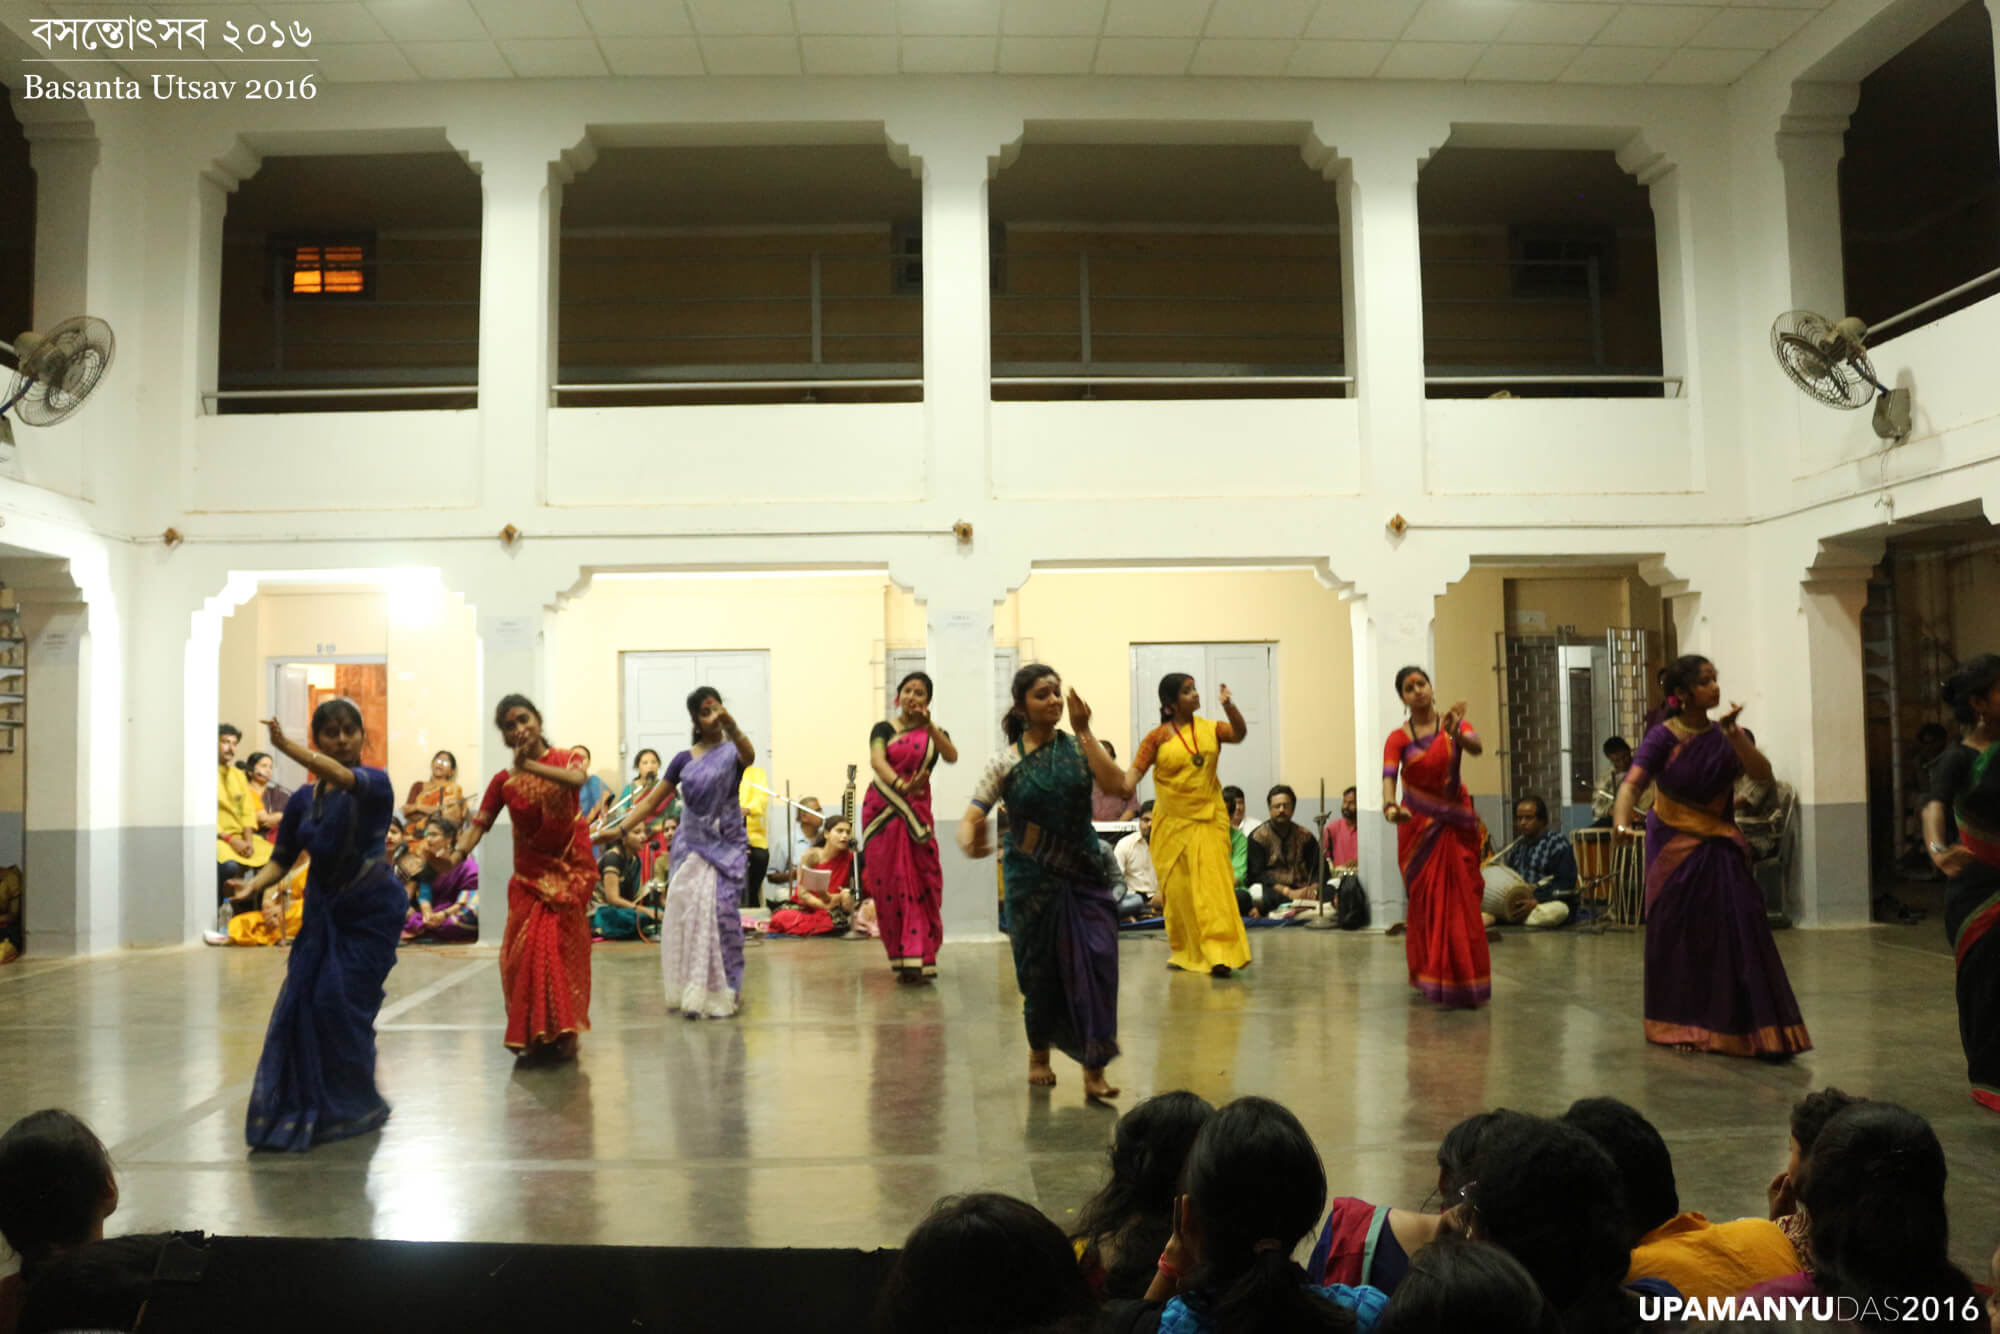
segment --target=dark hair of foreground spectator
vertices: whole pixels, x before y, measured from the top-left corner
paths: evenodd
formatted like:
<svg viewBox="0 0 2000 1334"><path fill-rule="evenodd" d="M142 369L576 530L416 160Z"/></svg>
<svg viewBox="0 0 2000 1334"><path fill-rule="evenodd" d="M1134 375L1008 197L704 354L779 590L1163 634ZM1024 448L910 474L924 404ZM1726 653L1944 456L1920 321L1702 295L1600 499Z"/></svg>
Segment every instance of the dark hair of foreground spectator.
<svg viewBox="0 0 2000 1334"><path fill-rule="evenodd" d="M1094 1304L1070 1243L1059 1228L1029 1204L1001 1193L982 1193L942 1198L909 1235L883 1292L876 1318L880 1334L1003 1334L1088 1320Z"/></svg>
<svg viewBox="0 0 2000 1334"><path fill-rule="evenodd" d="M27 1291L18 1334L52 1334L56 1331L128 1331L136 1329L149 1296L162 1252L173 1239L172 1233L134 1235L91 1243L60 1258Z"/></svg>
<svg viewBox="0 0 2000 1334"><path fill-rule="evenodd" d="M1378 1328L1378 1334L1458 1334L1476 1329L1482 1334L1561 1334L1562 1326L1534 1280L1517 1260L1500 1248L1447 1233L1410 1256L1409 1269L1396 1288Z"/></svg>
<svg viewBox="0 0 2000 1334"><path fill-rule="evenodd" d="M117 1193L111 1161L103 1144L84 1122L65 1110L47 1109L26 1115L0 1136L0 1235L21 1258L24 1277L31 1281L54 1256L90 1241L101 1216L115 1204Z"/></svg>
<svg viewBox="0 0 2000 1334"><path fill-rule="evenodd" d="M1138 1298L1144 1295L1156 1272L1156 1262L1171 1235L1173 1210L1183 1168L1198 1131L1214 1113L1213 1105L1198 1095L1181 1089L1147 1098L1122 1116L1114 1132L1108 1181L1080 1210L1076 1234L1111 1252L1103 1283L1106 1298Z"/></svg>

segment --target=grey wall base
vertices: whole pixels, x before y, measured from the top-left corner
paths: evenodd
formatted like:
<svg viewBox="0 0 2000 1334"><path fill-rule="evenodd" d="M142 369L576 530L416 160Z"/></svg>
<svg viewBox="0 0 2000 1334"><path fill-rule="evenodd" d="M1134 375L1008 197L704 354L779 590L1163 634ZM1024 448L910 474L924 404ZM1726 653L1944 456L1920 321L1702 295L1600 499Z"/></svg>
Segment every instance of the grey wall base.
<svg viewBox="0 0 2000 1334"><path fill-rule="evenodd" d="M1865 802L1804 804L1798 808L1797 849L1786 889L1786 910L1794 922L1801 927L1849 927L1867 925L1871 920L1871 871L1868 810Z"/></svg>

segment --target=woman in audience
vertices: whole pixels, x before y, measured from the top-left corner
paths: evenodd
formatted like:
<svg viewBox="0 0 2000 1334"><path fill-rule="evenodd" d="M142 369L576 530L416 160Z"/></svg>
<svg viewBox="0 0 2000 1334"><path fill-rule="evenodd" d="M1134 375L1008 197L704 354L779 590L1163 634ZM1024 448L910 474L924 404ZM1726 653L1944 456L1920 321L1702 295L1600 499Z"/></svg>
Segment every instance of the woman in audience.
<svg viewBox="0 0 2000 1334"><path fill-rule="evenodd" d="M1110 1150L1110 1177L1080 1211L1074 1243L1085 1277L1100 1298L1142 1298L1155 1276L1155 1262L1171 1236L1179 1178L1196 1136L1215 1110L1208 1101L1189 1091L1173 1091L1145 1099L1118 1120Z"/></svg>
<svg viewBox="0 0 2000 1334"><path fill-rule="evenodd" d="M601 777L589 771L594 758L587 746L577 745L572 750L582 757L586 776L585 782L579 793L580 818L588 825L595 823L610 805L611 795L609 787Z"/></svg>
<svg viewBox="0 0 2000 1334"><path fill-rule="evenodd" d="M739 898L749 858L748 836L738 795L743 772L755 759L754 746L740 731L716 689L702 685L686 698L692 728L692 746L673 757L662 780L617 822L597 835L599 842L623 838L626 830L642 827L669 798L679 796L684 810L671 855L671 872L661 930L662 967L668 1006L690 1019L732 1017L739 1008L743 969L743 932Z"/></svg>
<svg viewBox="0 0 2000 1334"><path fill-rule="evenodd" d="M1149 849L1165 914L1171 967L1223 978L1250 963L1251 954L1235 894L1235 875L1230 853L1230 817L1220 789L1220 746L1242 741L1248 728L1225 683L1219 689L1219 702L1228 720L1220 723L1195 716L1201 702L1197 682L1185 673L1169 673L1158 684L1160 724L1145 736L1117 791L1130 797L1149 768L1154 771L1156 798Z"/></svg>
<svg viewBox="0 0 2000 1334"><path fill-rule="evenodd" d="M1503 1249L1446 1233L1410 1259L1408 1274L1389 1301L1380 1328L1383 1334L1463 1334L1475 1330L1483 1334L1563 1334L1563 1325L1527 1270Z"/></svg>
<svg viewBox="0 0 2000 1334"><path fill-rule="evenodd" d="M429 818L420 848L422 863L413 884L416 901L405 922L403 941L448 944L473 942L478 937L478 866L475 858L456 859L454 851L460 827L440 814Z"/></svg>
<svg viewBox="0 0 2000 1334"><path fill-rule="evenodd" d="M251 883L250 893L258 898L292 867L302 851L311 855L299 933L293 943L251 1088L245 1131L250 1148L303 1152L322 1142L368 1133L381 1125L391 1110L375 1087L375 1022L407 910L408 896L379 853L393 809L393 791L385 771L360 764L366 731L355 703L337 696L320 703L311 718L312 750L287 737L276 719L265 721L273 747L314 774L315 781L291 797L270 860Z"/></svg>
<svg viewBox="0 0 2000 1334"><path fill-rule="evenodd" d="M771 934L805 936L834 934L846 931L856 906L855 897L848 887L852 866L852 824L844 817L836 817L824 824L817 842L800 858L801 869L827 871L828 882L821 888L808 887L803 878L794 886L793 906L776 911L771 916L768 929Z"/></svg>
<svg viewBox="0 0 2000 1334"><path fill-rule="evenodd" d="M65 1110L51 1109L34 1112L13 1124L0 1138L0 1235L20 1262L20 1271L0 1280L0 1332L10 1334L20 1319L25 1292L59 1256L102 1238L104 1222L118 1207L119 1194L110 1158L103 1144L84 1122Z"/></svg>
<svg viewBox="0 0 2000 1334"><path fill-rule="evenodd" d="M2000 1111L2000 932L1992 929L2000 923L2000 764L1994 764L2000 728L2000 656L1985 653L1968 661L1944 684L1943 695L1964 731L1964 741L1947 749L1933 765L1931 789L1923 813L1926 844L1934 864L1948 876L1945 926L1956 953L1956 990L1962 1048L1966 1057L1972 1098L1990 1111ZM1957 842L1950 842L1947 815L1956 817Z"/></svg>
<svg viewBox="0 0 2000 1334"><path fill-rule="evenodd" d="M189 1245L174 1233L156 1233L93 1241L57 1257L28 1291L20 1315L18 1334L74 1334L78 1331L133 1331L175 1327L171 1319L144 1320L168 1248Z"/></svg>
<svg viewBox="0 0 2000 1334"><path fill-rule="evenodd" d="M1770 930L1763 896L1752 874L1750 846L1734 822L1732 789L1740 773L1768 781L1771 767L1738 724L1739 704L1714 722L1708 716L1722 701L1715 666L1705 657L1687 654L1667 668L1667 690L1679 703L1679 712L1648 731L1625 775L1614 810L1615 837L1631 838L1634 802L1655 781L1659 792L1646 821L1645 1035L1648 1041L1687 1049L1782 1061L1813 1047Z"/></svg>
<svg viewBox="0 0 2000 1334"><path fill-rule="evenodd" d="M931 678L922 671L909 673L897 687L898 717L875 725L870 737L870 762L874 777L862 804L863 884L867 896L876 902L881 937L899 983L923 983L936 976L936 958L942 936L941 913L942 876L932 817L930 774L938 761L955 765L959 756L949 734L934 724L930 711L934 690Z"/></svg>
<svg viewBox="0 0 2000 1334"><path fill-rule="evenodd" d="M1109 790L1093 781L1091 800L1093 822L1113 823L1135 820L1138 813L1138 802L1135 796L1126 795L1115 789ZM1117 757L1112 743L1100 740L1100 745L1107 756L1115 762Z"/></svg>
<svg viewBox="0 0 2000 1334"><path fill-rule="evenodd" d="M289 796L289 791L273 784L274 762L268 752L252 752L242 763L246 776L258 824L258 831L266 841L271 841L281 820L285 802Z"/></svg>
<svg viewBox="0 0 2000 1334"><path fill-rule="evenodd" d="M589 905L597 867L579 817L578 794L585 782L584 758L575 751L556 748L544 739L541 714L526 696L509 693L496 708L495 723L513 754L513 765L491 779L478 812L459 835L453 860L466 861L505 808L513 828L513 871L507 886L507 916L499 963L508 1014L504 1043L520 1060L572 1059L588 1026L591 987Z"/></svg>
<svg viewBox="0 0 2000 1334"><path fill-rule="evenodd" d="M305 893L310 877L310 856L302 851L287 874L264 891L256 909L233 915L222 938L208 932L204 938L207 943L247 947L266 947L290 943L303 927Z"/></svg>
<svg viewBox="0 0 2000 1334"><path fill-rule="evenodd" d="M1432 683L1423 668L1408 665L1396 673L1395 688L1410 716L1385 742L1383 777L1383 817L1397 828L1398 858L1408 894L1406 958L1410 984L1431 1001L1449 1007L1472 1008L1488 1003L1491 989L1489 944L1480 914L1483 885L1479 863L1482 828L1460 774L1463 755L1481 755L1484 744L1466 719L1463 701L1438 716Z"/></svg>
<svg viewBox="0 0 2000 1334"><path fill-rule="evenodd" d="M1607 1153L1581 1130L1560 1121L1501 1110L1481 1133L1469 1183L1453 1212L1453 1226L1471 1238L1499 1246L1520 1262L1558 1313L1566 1334L1621 1334L1642 1329L1637 1294L1622 1287L1630 1263L1627 1224L1617 1169Z"/></svg>
<svg viewBox="0 0 2000 1334"><path fill-rule="evenodd" d="M621 940L641 938L641 922L658 925L659 911L640 903L644 882L642 853L646 835L644 826L636 825L627 829L618 847L605 853L599 863L599 880L591 912L591 930L596 939Z"/></svg>
<svg viewBox="0 0 2000 1334"><path fill-rule="evenodd" d="M1326 1183L1321 1161L1303 1127L1287 1109L1265 1098L1243 1097L1218 1110L1199 1130L1184 1169L1172 1234L1157 1263L1157 1274L1146 1298L1157 1318L1121 1322L1121 1328L1188 1334L1356 1330L1367 1334L1375 1328L1387 1299L1374 1288L1319 1285L1290 1260L1292 1251L1315 1223L1325 1199Z"/></svg>
<svg viewBox="0 0 2000 1334"><path fill-rule="evenodd" d="M1787 1167L1768 1186L1769 1214L1791 1242L1799 1259L1799 1271L1810 1276L1815 1270L1808 1217L1797 1202L1809 1172L1811 1151L1819 1133L1835 1114L1863 1100L1834 1087L1812 1092L1793 1105L1790 1117Z"/></svg>
<svg viewBox="0 0 2000 1334"><path fill-rule="evenodd" d="M993 755L976 786L958 829L961 850L978 859L992 854L986 815L1004 798L1009 818L1002 869L1008 932L1029 1047L1028 1083L1042 1087L1056 1084L1049 1051L1057 1047L1082 1066L1086 1098L1107 1098L1119 1093L1105 1078L1104 1067L1117 1056L1118 926L1118 871L1089 820L1092 780L1121 784L1123 776L1091 734L1089 708L1073 691L1068 702L1074 738L1057 730L1065 706L1060 679L1052 667L1033 663L1019 669L1011 682L1012 704L1002 724L1008 744Z"/></svg>
<svg viewBox="0 0 2000 1334"><path fill-rule="evenodd" d="M1810 1171L1801 1188L1801 1203L1811 1218L1816 1274L1795 1274L1756 1286L1749 1296L1849 1298L1865 1312L1870 1305L1885 1313L1880 1323L1862 1318L1863 1329L1898 1330L1912 1321L1908 1302L1931 1300L1942 1317L1923 1320L1925 1329L1984 1327L1988 1320L1970 1279L1951 1262L1945 1195L1947 1172L1943 1149L1923 1117L1895 1103L1866 1099L1836 1114L1821 1130L1812 1149Z"/></svg>
<svg viewBox="0 0 2000 1334"><path fill-rule="evenodd" d="M1445 1234L1446 1215L1374 1205L1353 1197L1336 1198L1306 1269L1321 1282L1371 1286L1392 1294L1411 1267L1413 1256ZM1474 1179L1472 1167L1483 1132L1498 1114L1483 1111L1456 1124L1445 1134L1437 1152L1437 1193L1448 1209Z"/></svg>
<svg viewBox="0 0 2000 1334"><path fill-rule="evenodd" d="M640 750L635 762L635 776L621 790L609 809L616 811L622 816L659 781L663 763L657 751L649 747ZM669 819L678 819L680 808L679 800L671 800L654 815L644 828L649 835L658 833Z"/></svg>
<svg viewBox="0 0 2000 1334"><path fill-rule="evenodd" d="M432 815L442 815L455 823L462 823L466 814L466 804L462 789L456 781L458 766L454 753L441 749L432 757L430 778L411 784L400 812L406 822L421 821Z"/></svg>
<svg viewBox="0 0 2000 1334"><path fill-rule="evenodd" d="M1020 1334L1029 1330L1082 1329L1094 1309L1091 1296L1061 1230L1028 1203L1003 1194L983 1193L943 1198L910 1233L882 1293L876 1319L879 1334Z"/></svg>

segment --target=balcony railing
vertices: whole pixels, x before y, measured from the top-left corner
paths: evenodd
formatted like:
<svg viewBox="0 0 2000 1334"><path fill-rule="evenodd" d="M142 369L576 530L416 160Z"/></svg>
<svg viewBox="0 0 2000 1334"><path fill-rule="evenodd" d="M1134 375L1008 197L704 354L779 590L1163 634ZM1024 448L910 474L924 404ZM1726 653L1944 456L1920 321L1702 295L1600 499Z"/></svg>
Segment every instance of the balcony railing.
<svg viewBox="0 0 2000 1334"><path fill-rule="evenodd" d="M1631 293L1628 298L1608 304L1597 259L1545 260L1430 257L1422 260L1426 391L1428 397L1599 397L1656 396L1679 391L1680 379L1661 374L1657 294Z"/></svg>

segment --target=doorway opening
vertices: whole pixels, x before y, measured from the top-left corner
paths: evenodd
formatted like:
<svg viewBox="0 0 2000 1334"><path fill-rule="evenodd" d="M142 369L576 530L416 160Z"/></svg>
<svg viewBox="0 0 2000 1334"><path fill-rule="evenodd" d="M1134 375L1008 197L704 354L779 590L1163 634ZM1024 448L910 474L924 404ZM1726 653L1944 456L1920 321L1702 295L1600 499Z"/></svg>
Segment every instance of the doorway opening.
<svg viewBox="0 0 2000 1334"><path fill-rule="evenodd" d="M342 696L353 701L361 712L365 733L362 764L373 767L387 768L389 721L387 660L383 655L306 658L280 657L268 660L268 696L273 713L288 734L310 745L310 720L322 701ZM306 771L286 756L272 752L274 783L291 791L311 780ZM249 749L259 749L253 735Z"/></svg>

